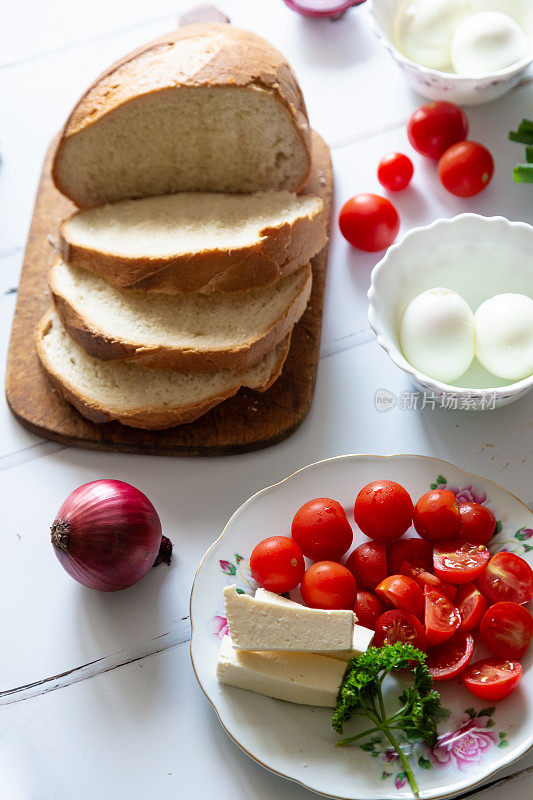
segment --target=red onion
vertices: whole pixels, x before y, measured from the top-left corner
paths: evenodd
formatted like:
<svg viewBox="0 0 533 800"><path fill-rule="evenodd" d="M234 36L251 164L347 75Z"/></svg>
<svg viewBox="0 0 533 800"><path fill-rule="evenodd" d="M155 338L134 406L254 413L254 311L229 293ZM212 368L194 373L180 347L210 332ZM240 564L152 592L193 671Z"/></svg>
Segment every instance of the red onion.
<svg viewBox="0 0 533 800"><path fill-rule="evenodd" d="M163 561L169 564L173 545L162 533L161 524L155 508L146 496L132 485L114 479L102 479L82 485L72 492L63 503L51 528L52 545L58 559L68 574L85 586L104 591L115 591L129 587L141 579L150 569Z"/></svg>
<svg viewBox="0 0 533 800"><path fill-rule="evenodd" d="M324 17L336 18L343 14L349 8L365 2L365 0L284 0L287 6L293 10L305 16Z"/></svg>

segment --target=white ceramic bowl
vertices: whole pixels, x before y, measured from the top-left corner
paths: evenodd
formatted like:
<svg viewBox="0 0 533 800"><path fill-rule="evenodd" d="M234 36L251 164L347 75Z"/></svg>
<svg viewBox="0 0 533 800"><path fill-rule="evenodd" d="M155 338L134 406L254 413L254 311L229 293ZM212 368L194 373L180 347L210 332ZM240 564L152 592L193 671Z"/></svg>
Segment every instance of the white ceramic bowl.
<svg viewBox="0 0 533 800"><path fill-rule="evenodd" d="M397 366L409 374L419 391L435 394L443 408L470 410L490 410L517 400L533 387L533 375L516 382L505 381L490 374L475 359L469 370L453 386L433 379L415 369L404 357L398 340L398 327L402 314L409 302L421 292L436 287L444 287L458 292L469 304L474 312L483 301L496 294L507 292L533 295L533 227L523 222L511 222L502 217L485 217L474 214L462 214L450 219L440 219L426 227L413 229L387 251L386 255L373 269L369 293L369 320L379 342Z"/></svg>
<svg viewBox="0 0 533 800"><path fill-rule="evenodd" d="M516 19L525 29L530 41L530 54L519 62L506 68L479 76L471 76L441 71L422 66L403 55L395 46L394 29L395 20L399 10L406 0L368 0L375 31L381 43L388 50L404 72L407 78L415 90L425 97L436 100L446 100L460 104L475 105L491 101L505 94L515 86L533 61L533 0L524 0L524 19ZM505 0L476 0L480 10L498 10L512 15L512 11L505 8Z"/></svg>

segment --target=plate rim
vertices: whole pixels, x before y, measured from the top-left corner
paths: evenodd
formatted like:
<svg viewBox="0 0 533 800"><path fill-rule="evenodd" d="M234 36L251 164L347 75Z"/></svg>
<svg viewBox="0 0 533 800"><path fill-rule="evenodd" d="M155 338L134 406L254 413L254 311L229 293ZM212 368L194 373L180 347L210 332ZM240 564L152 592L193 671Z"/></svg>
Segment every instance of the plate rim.
<svg viewBox="0 0 533 800"><path fill-rule="evenodd" d="M246 749L231 732L224 723L217 707L204 687L196 669L193 653L194 623L192 609L193 597L198 576L209 554L224 536L235 517L243 511L245 507L262 494L286 482L298 474L318 465L334 461L341 461L356 458L396 459L413 458L436 462L452 467L468 476L485 482L501 490L522 505L529 514L533 513L532 509L514 493L492 480L464 469L451 462L428 455L408 453L377 454L367 453L349 453L317 460L298 468L280 480L264 487L251 495L232 513L221 532L204 553L196 570L191 588L189 600L189 614L191 634L189 649L190 660L198 685L213 709L223 730L239 749L257 764L272 773L299 785L318 795L335 800L348 800L345 795L337 795L320 791L301 780L272 767ZM482 783L500 771L510 766L533 749L533 742L505 764L490 770L482 777L462 789L433 796L426 800L448 800L475 789ZM367 798L354 796L349 800L367 800ZM401 800L400 794L397 800Z"/></svg>

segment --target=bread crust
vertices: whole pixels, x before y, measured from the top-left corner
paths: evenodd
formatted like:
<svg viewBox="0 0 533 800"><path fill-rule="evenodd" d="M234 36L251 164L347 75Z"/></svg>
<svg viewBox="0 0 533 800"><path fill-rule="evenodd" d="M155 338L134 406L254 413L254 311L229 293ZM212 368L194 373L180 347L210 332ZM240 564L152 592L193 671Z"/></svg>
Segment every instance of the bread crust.
<svg viewBox="0 0 533 800"><path fill-rule="evenodd" d="M98 204L84 202L74 188L63 184L60 177L60 164L65 143L123 105L142 96L189 87L220 87L269 92L286 110L290 116L307 155L308 169L296 190L303 186L309 174L311 163L311 137L305 102L297 81L289 65L281 53L256 34L221 23L186 25L133 51L112 65L98 77L82 96L70 114L61 133L52 164L52 177L58 190L82 208Z"/></svg>
<svg viewBox="0 0 533 800"><path fill-rule="evenodd" d="M142 340L128 341L118 339L90 318L84 309L74 306L62 292L55 277L55 263L50 274L50 288L58 315L69 335L92 356L105 361L114 360L127 360L146 367L169 369L180 372L199 372L217 369L229 369L241 374L254 366L288 334L305 311L310 296L312 283L312 266L307 266L305 279L298 293L277 320L256 339L243 344L224 349L192 348L178 348L174 346L160 346L143 344Z"/></svg>
<svg viewBox="0 0 533 800"><path fill-rule="evenodd" d="M315 210L299 217L293 222L282 222L276 226L269 226L262 229L257 240L251 245L225 250L217 248L160 257L130 257L90 248L75 242L68 229L68 222L78 211L61 221L59 234L59 247L63 260L70 265L87 269L119 288L131 288L168 293L202 291L219 291L234 292L270 284L308 263L312 257L324 247L327 241L327 222L324 204L320 201Z"/></svg>
<svg viewBox="0 0 533 800"><path fill-rule="evenodd" d="M61 397L70 403L85 417L91 421L98 424L110 421L117 421L126 426L148 430L161 430L193 422L221 402L236 394L241 387L247 385L245 380L238 382L224 393L186 407L144 407L136 409L105 408L97 401L78 392L75 387L54 371L48 360L42 342L52 324L54 312L50 309L41 319L35 330L35 346L42 368L50 381ZM290 333L277 350L279 350L277 359L267 381L259 387L250 387L260 391L266 391L279 377L290 346Z"/></svg>

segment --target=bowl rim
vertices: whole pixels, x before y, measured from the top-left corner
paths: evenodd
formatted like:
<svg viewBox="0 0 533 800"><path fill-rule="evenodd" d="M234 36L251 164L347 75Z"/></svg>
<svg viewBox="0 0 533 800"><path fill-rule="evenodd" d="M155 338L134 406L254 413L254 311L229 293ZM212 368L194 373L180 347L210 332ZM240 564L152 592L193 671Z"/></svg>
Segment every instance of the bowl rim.
<svg viewBox="0 0 533 800"><path fill-rule="evenodd" d="M474 396L483 398L488 396L505 397L517 394L533 386L533 374L512 383L497 387L479 388L460 387L440 381L418 370L409 363L398 346L384 333L379 321L379 313L376 312L375 301L380 295L376 287L376 282L381 274L387 270L391 256L400 251L406 241L414 237L422 236L436 228L455 225L459 222L465 221L488 226L502 223L511 228L526 230L533 238L533 226L523 221L511 221L502 216L488 216L467 212L448 218L438 218L428 225L412 228L403 235L399 241L389 247L385 254L372 270L370 287L367 293L369 324L376 335L378 343L398 367L408 374L417 382L429 385L441 393L470 398Z"/></svg>
<svg viewBox="0 0 533 800"><path fill-rule="evenodd" d="M434 76L458 84L469 81L478 82L493 81L498 79L511 78L527 68L533 61L533 49L521 60L504 68L480 74L462 74L444 71L428 67L414 61L403 54L390 39L386 34L377 19L374 8L380 0L367 0L366 4L369 10L374 32L377 37L396 60L429 77Z"/></svg>

